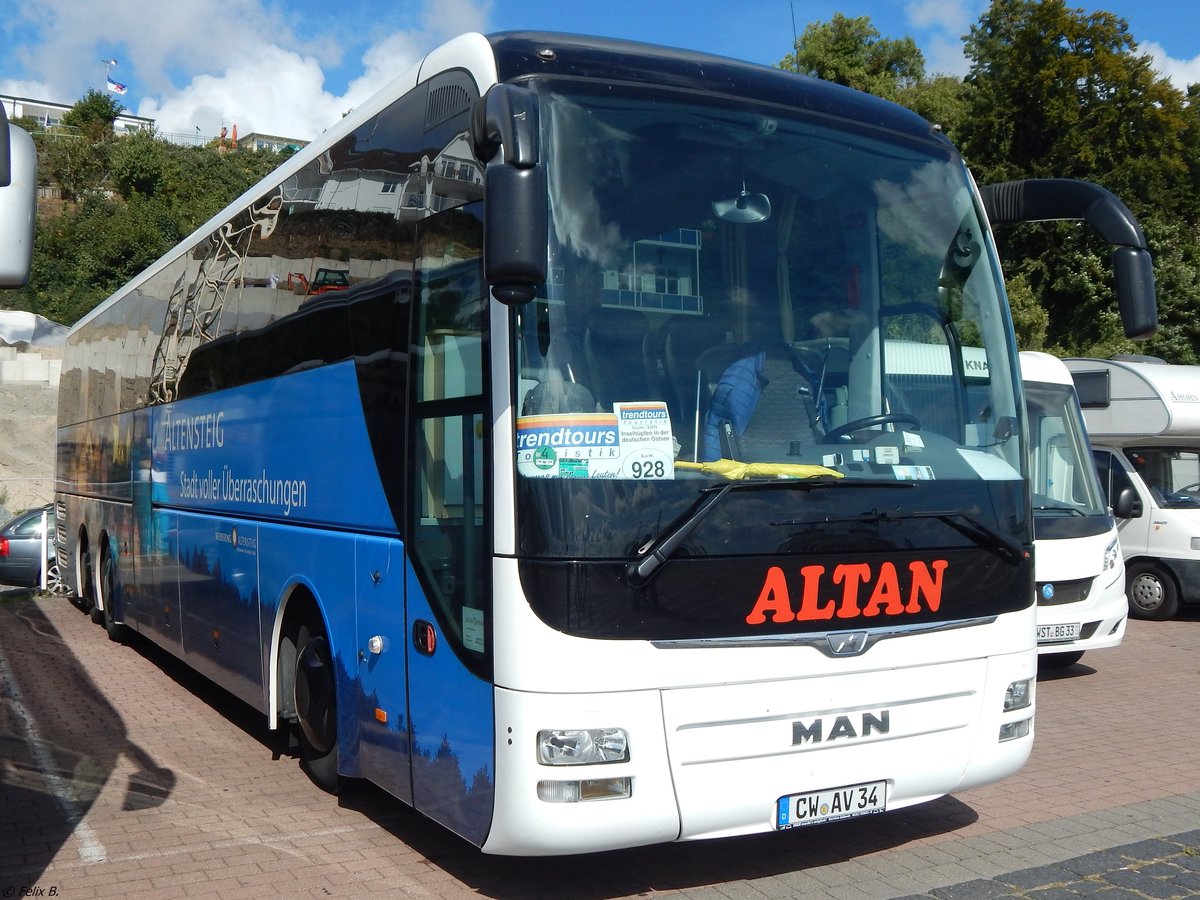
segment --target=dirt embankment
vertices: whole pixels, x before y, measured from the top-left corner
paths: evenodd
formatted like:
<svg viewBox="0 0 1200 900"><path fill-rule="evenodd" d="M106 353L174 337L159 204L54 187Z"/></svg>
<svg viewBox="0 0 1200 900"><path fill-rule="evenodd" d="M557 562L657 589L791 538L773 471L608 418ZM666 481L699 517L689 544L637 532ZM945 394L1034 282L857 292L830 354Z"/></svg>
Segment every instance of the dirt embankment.
<svg viewBox="0 0 1200 900"><path fill-rule="evenodd" d="M53 499L53 477L55 453L55 435L57 388L43 383L0 383L0 513L5 515L0 524L7 520L8 514L49 502Z"/></svg>

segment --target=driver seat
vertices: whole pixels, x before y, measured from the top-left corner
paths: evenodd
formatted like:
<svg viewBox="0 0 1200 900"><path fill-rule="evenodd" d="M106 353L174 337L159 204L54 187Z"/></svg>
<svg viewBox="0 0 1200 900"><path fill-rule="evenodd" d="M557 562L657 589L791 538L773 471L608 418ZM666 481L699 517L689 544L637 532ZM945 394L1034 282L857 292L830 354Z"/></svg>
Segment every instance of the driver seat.
<svg viewBox="0 0 1200 900"><path fill-rule="evenodd" d="M746 462L788 462L789 458L799 456L803 448L818 443L813 385L804 373L795 352L787 344L773 344L750 349L727 368L715 387L706 420L706 441L702 457L711 460L720 456ZM758 382L753 386L746 384L751 372ZM719 449L714 444L714 436L719 442Z"/></svg>

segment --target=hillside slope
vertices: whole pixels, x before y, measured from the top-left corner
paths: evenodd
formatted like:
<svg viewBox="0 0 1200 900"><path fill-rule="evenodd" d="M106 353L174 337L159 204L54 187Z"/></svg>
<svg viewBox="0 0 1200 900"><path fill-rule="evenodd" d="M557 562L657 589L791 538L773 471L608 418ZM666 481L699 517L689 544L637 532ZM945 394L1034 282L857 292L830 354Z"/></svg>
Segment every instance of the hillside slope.
<svg viewBox="0 0 1200 900"><path fill-rule="evenodd" d="M50 502L53 496L54 449L57 396L57 387L36 383L0 383L0 513L11 513Z"/></svg>

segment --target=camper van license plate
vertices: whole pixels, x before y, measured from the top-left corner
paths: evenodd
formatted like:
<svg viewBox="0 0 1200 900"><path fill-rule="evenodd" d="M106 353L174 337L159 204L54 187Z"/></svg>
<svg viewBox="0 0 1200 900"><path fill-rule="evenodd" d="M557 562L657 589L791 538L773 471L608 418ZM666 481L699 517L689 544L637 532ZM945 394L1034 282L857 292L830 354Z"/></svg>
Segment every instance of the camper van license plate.
<svg viewBox="0 0 1200 900"><path fill-rule="evenodd" d="M1080 623L1070 623L1068 624L1046 625L1037 626L1037 642L1052 642L1077 639L1080 634Z"/></svg>
<svg viewBox="0 0 1200 900"><path fill-rule="evenodd" d="M886 781L874 782L787 796L778 799L776 806L776 829L781 830L846 818L884 812L886 808Z"/></svg>

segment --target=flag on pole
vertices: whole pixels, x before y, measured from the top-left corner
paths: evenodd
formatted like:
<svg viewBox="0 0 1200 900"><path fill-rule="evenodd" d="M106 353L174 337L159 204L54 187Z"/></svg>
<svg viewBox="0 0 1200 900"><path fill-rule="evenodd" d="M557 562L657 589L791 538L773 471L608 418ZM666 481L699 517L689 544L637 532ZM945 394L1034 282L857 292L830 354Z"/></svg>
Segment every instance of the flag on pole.
<svg viewBox="0 0 1200 900"><path fill-rule="evenodd" d="M123 95L127 93L127 86L114 80L110 77L107 77L107 86L109 90L115 93Z"/></svg>

